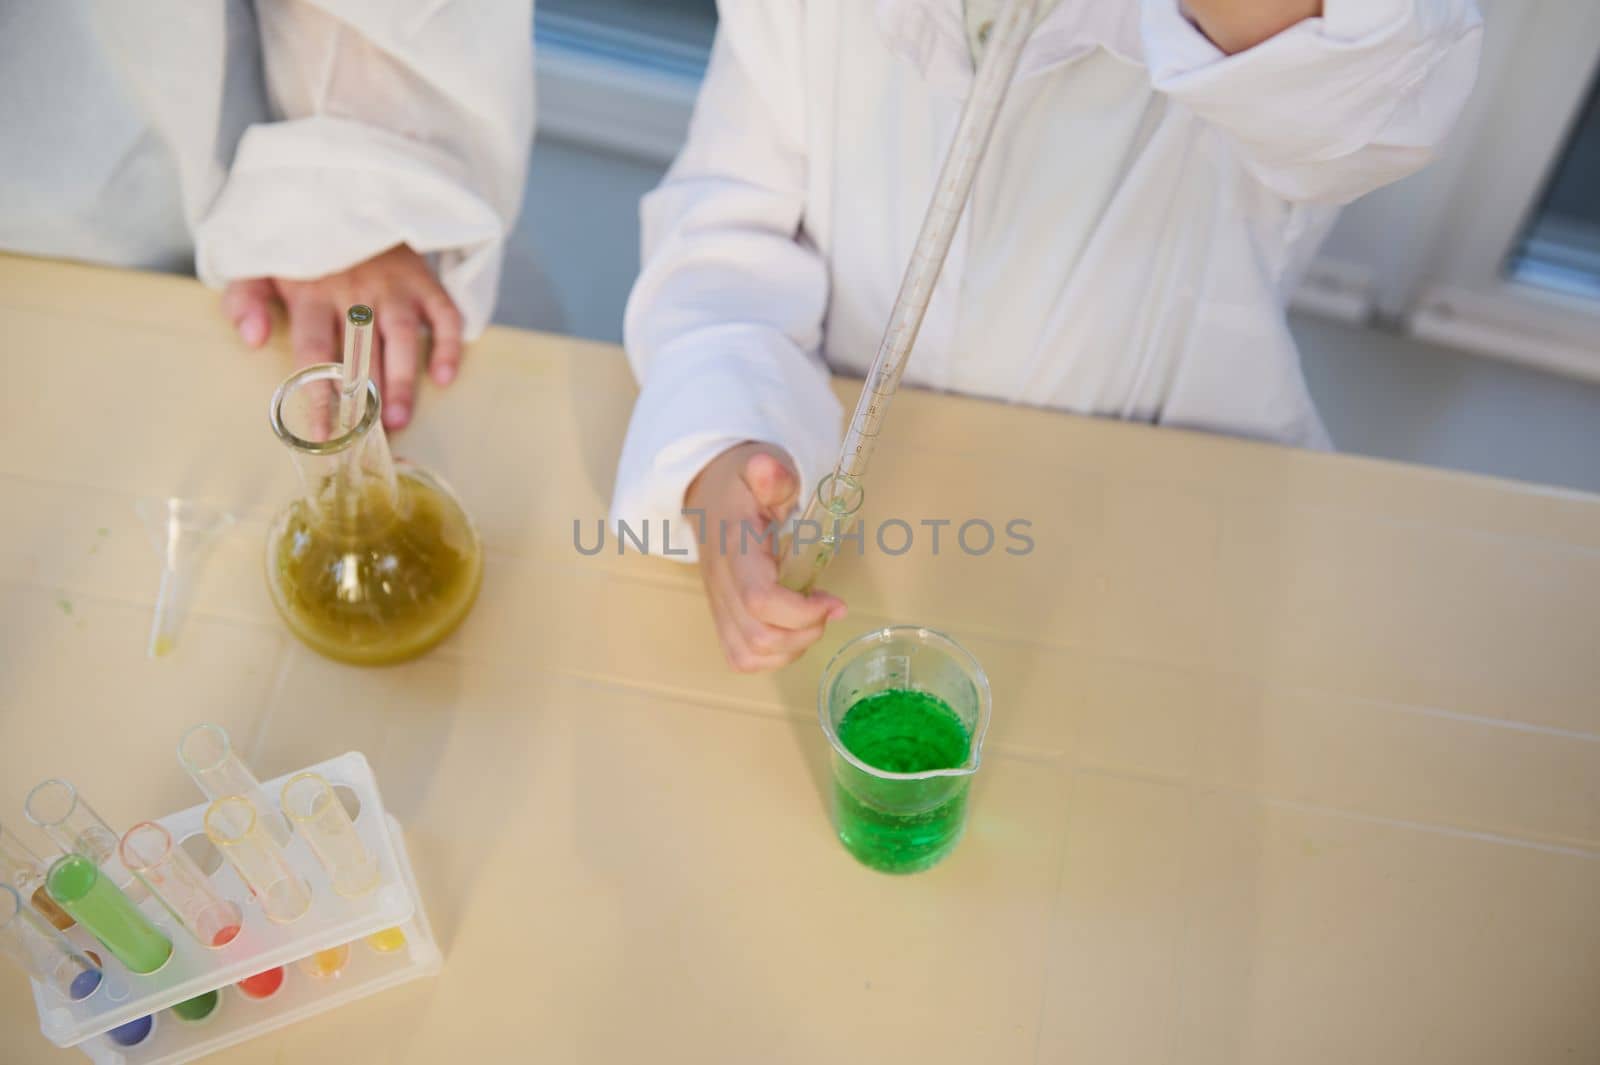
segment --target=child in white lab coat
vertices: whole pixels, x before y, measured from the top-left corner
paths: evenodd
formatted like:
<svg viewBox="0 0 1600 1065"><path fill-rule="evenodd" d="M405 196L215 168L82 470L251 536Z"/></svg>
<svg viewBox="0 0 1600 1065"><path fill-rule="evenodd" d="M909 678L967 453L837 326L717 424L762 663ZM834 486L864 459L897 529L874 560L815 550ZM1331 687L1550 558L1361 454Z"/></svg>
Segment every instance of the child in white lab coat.
<svg viewBox="0 0 1600 1065"><path fill-rule="evenodd" d="M1303 446L1327 446L1283 314L1284 299L1342 204L1422 167L1459 112L1475 77L1481 22L1472 0L1047 0L1023 55L907 371L906 383L1070 410L1241 434ZM832 463L842 413L827 384L830 367L860 375L873 356L998 0L745 0L721 5L721 24L687 143L665 180L643 202L643 269L627 307L625 345L642 389L619 468L612 518L661 526L696 508L710 527L781 519ZM736 547L711 544L698 552L711 606L729 663L741 670L776 669L799 655L845 607L825 591L803 596L779 587L771 555ZM673 531L675 545L694 540L693 524Z"/></svg>
<svg viewBox="0 0 1600 1065"><path fill-rule="evenodd" d="M221 306L246 345L259 348L270 338L274 305L281 305L297 365L338 359L342 313L352 303L370 303L376 311L377 346L373 371L382 388L384 422L392 429L407 424L415 402L424 327L432 336L429 376L442 387L458 373L464 340L480 334L491 318L505 241L520 205L533 121L532 0L450 1L397 5L358 0L143 0L139 3L49 2L0 7L0 146L0 250L141 268L196 271L204 282L224 290Z"/></svg>

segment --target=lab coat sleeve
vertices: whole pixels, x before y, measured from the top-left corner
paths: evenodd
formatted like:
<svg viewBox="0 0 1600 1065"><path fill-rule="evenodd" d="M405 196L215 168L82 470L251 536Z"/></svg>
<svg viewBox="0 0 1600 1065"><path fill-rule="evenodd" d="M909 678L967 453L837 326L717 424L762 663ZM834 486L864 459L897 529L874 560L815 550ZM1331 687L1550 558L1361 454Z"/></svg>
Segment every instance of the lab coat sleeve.
<svg viewBox="0 0 1600 1065"><path fill-rule="evenodd" d="M1323 16L1304 21L1241 53L1225 56L1182 13L1179 0L1142 0L1142 37L1153 86L1227 134L1251 174L1289 201L1342 204L1417 170L1429 160L1462 109L1475 80L1483 25L1473 0L1325 0Z"/></svg>
<svg viewBox="0 0 1600 1065"><path fill-rule="evenodd" d="M492 315L506 236L519 208L533 121L531 1L472 3L463 0L257 0L267 91L277 120L249 128L239 143L224 187L196 228L196 270L208 285L261 276L312 279L349 268L401 242L431 258L446 289L462 313L468 337L480 334Z"/></svg>
<svg viewBox="0 0 1600 1065"><path fill-rule="evenodd" d="M685 490L700 470L721 451L743 441L762 441L786 450L801 475L803 502L837 447L840 410L819 352L827 291L826 266L799 231L805 204L804 88L799 2L752 4L722 4L722 19L685 147L662 182L641 204L643 268L630 297L625 319L625 347L641 391L624 443L611 510L611 520L658 529L671 524L672 552L693 544L700 522L680 518Z"/></svg>

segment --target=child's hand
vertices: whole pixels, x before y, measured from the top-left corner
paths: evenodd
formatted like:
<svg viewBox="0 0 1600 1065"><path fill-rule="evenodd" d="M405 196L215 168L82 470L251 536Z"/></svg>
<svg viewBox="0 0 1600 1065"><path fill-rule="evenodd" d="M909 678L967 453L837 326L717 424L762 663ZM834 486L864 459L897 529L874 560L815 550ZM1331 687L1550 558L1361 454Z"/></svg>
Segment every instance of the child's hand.
<svg viewBox="0 0 1600 1065"><path fill-rule="evenodd" d="M1219 49L1230 55L1247 50L1306 19L1321 16L1324 0L1182 0L1182 11Z"/></svg>
<svg viewBox="0 0 1600 1065"><path fill-rule="evenodd" d="M702 470L685 494L685 509L703 511L699 565L725 657L736 671L755 672L777 669L796 659L822 635L826 622L843 618L847 608L841 599L817 589L805 596L778 585L778 564L770 549L771 541L754 538L770 524L786 517L795 504L800 480L781 451L763 443L743 443L722 453ZM743 522L753 533L741 536Z"/></svg>
<svg viewBox="0 0 1600 1065"><path fill-rule="evenodd" d="M381 386L383 424L393 430L408 424L415 399L415 380L421 364L421 331L425 323L432 335L430 375L437 386L447 385L458 372L462 346L462 320L459 312L420 254L405 245L398 245L347 270L308 282L265 277L228 283L223 295L223 309L248 346L259 347L266 342L272 329L271 306L280 302L287 312L289 333L297 367L341 360L341 330L347 308L354 303L368 303L375 310L377 334L371 373Z"/></svg>

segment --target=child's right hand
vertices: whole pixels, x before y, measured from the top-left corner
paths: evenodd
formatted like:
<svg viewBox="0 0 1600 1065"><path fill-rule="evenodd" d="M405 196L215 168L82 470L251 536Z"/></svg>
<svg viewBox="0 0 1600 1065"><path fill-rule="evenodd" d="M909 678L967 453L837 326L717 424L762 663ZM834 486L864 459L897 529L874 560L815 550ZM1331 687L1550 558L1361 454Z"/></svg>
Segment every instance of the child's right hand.
<svg viewBox="0 0 1600 1065"><path fill-rule="evenodd" d="M743 673L775 670L796 659L823 634L826 621L843 619L847 608L843 601L820 589L803 596L778 584L778 563L770 550L771 540L755 539L764 528L787 517L797 501L799 479L783 451L762 443L742 443L720 454L701 471L685 493L685 511L702 511L699 563L709 603L725 655L732 668ZM741 536L742 522L753 532Z"/></svg>

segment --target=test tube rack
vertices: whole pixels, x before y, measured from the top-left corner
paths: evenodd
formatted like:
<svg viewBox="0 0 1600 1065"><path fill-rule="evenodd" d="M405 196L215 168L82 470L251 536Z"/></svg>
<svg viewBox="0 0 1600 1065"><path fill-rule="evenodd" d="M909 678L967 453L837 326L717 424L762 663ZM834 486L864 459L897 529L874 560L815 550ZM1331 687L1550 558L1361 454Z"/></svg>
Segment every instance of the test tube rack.
<svg viewBox="0 0 1600 1065"><path fill-rule="evenodd" d="M158 820L210 877L219 894L238 902L245 916L239 936L224 947L211 949L195 941L154 897L143 901L142 911L174 942L173 956L158 971L142 975L131 973L79 926L65 933L80 949L97 955L106 975L94 993L75 1003L35 980L33 988L42 1034L59 1047L78 1047L97 1065L178 1065L394 986L439 972L443 958L428 924L399 825L383 808L373 771L363 754L352 752L308 768L325 777L353 817L358 836L379 861L382 876L376 889L359 898L344 898L333 892L327 874L303 838L294 834L284 852L311 887L312 909L288 925L269 921L238 876L211 847L203 829L204 803ZM349 943L351 959L337 976L317 978L296 968L297 960ZM232 986L241 980L281 965L286 970L283 984L270 998L252 999ZM219 990L220 1002L210 1016L190 1023L162 1010L212 990ZM146 1015L155 1015L154 1029L139 1045L124 1048L104 1033ZM395 928L403 930L405 947L389 953L378 952L363 942L365 936ZM265 794L275 797L292 773L265 783ZM276 806L267 816L283 816Z"/></svg>

